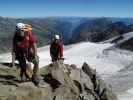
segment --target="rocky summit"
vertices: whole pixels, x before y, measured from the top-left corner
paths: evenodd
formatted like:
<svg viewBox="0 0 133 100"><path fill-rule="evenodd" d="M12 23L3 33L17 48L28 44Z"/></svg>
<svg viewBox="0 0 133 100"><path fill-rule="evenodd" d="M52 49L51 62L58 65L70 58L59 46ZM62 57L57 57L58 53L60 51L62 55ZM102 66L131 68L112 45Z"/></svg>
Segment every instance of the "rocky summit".
<svg viewBox="0 0 133 100"><path fill-rule="evenodd" d="M91 69L88 64L84 63L81 69L77 68L77 66L73 64L74 65L65 64L61 61L57 61L59 62L52 63L40 69L40 75L39 79L40 81L38 86L35 86L31 81L21 82L19 76L19 68L17 67L11 67L7 64L0 64L0 100L117 100L117 98L115 94L113 92L110 86L104 83L104 81L97 76L96 71L97 70Z"/></svg>

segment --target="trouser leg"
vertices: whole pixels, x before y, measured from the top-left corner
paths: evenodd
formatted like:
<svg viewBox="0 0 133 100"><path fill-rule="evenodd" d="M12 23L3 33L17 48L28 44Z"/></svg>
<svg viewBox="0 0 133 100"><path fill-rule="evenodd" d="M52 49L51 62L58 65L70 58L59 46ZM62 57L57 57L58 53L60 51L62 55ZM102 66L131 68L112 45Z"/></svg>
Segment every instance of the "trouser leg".
<svg viewBox="0 0 133 100"><path fill-rule="evenodd" d="M54 56L52 56L52 62L55 62L59 60L58 56L56 55Z"/></svg>
<svg viewBox="0 0 133 100"><path fill-rule="evenodd" d="M25 61L24 57L22 57L18 59L20 68L20 77L23 78L25 74L26 77L26 59Z"/></svg>
<svg viewBox="0 0 133 100"><path fill-rule="evenodd" d="M33 72L33 77L36 77L38 75L39 69L39 57L37 55L32 61L33 65L34 63Z"/></svg>
<svg viewBox="0 0 133 100"><path fill-rule="evenodd" d="M26 63L26 58L22 56L17 60L19 61L20 69L20 74L21 80L24 76L28 79L30 79L30 77L27 72L27 67L28 67Z"/></svg>

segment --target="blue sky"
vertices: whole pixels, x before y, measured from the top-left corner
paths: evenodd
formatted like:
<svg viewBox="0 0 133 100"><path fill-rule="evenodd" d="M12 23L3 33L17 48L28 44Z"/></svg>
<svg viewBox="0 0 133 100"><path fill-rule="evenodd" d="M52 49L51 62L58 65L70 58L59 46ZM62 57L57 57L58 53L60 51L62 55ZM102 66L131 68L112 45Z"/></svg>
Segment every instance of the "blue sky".
<svg viewBox="0 0 133 100"><path fill-rule="evenodd" d="M133 17L133 0L0 0L0 16L13 17L38 17L57 16L75 16L92 17L129 17Z"/></svg>

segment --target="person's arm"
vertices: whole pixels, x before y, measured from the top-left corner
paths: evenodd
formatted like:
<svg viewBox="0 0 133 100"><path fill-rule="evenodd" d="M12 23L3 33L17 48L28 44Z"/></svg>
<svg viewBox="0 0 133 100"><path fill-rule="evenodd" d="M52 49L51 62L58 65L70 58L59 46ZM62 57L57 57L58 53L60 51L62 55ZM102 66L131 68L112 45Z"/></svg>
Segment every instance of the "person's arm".
<svg viewBox="0 0 133 100"><path fill-rule="evenodd" d="M50 55L52 59L52 42L50 45Z"/></svg>
<svg viewBox="0 0 133 100"><path fill-rule="evenodd" d="M15 57L16 59L15 55L15 51L16 47L15 44L16 40L15 42L16 36L16 35L15 33L13 38L12 45L12 49L11 53L12 57L12 67L15 66Z"/></svg>
<svg viewBox="0 0 133 100"><path fill-rule="evenodd" d="M60 47L60 58L63 58L64 47L63 46L63 42L61 40Z"/></svg>
<svg viewBox="0 0 133 100"><path fill-rule="evenodd" d="M12 67L16 66L15 65L15 60L16 56L15 58L15 52L12 52Z"/></svg>
<svg viewBox="0 0 133 100"><path fill-rule="evenodd" d="M12 53L15 52L15 35L14 35L12 43L12 52L11 50Z"/></svg>
<svg viewBox="0 0 133 100"><path fill-rule="evenodd" d="M37 56L37 44L35 43L34 42L33 47L34 56Z"/></svg>

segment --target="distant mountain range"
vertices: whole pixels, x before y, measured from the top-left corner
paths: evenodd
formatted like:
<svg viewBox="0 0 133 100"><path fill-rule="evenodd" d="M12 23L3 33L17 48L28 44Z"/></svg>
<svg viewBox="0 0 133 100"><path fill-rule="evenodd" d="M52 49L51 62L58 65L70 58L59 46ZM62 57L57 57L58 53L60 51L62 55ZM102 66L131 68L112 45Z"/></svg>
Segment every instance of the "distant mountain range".
<svg viewBox="0 0 133 100"><path fill-rule="evenodd" d="M14 33L15 27L15 25L19 22L27 23L32 25L33 27L33 31L37 36L39 41L38 46L43 46L49 43L50 43L51 36L54 34L59 34L61 35L63 39L65 44L78 43L76 42L84 41L88 41L97 42L105 40L110 38L119 34L122 34L126 32L133 31L133 18L104 18L106 17L101 18L75 17L57 17L39 18L10 18L0 17L0 50L1 52L9 50L11 47L12 38Z"/></svg>
<svg viewBox="0 0 133 100"><path fill-rule="evenodd" d="M70 42L73 43L79 42L81 41L85 41L98 42L106 40L111 38L120 34L123 34L128 32L133 31L133 24L129 24L127 20L127 22L125 22L125 19L120 21L114 21L118 19L113 19L113 20L110 18L98 18L96 19L90 20L86 20L86 21L82 23L77 27L75 29L73 32L74 33L72 38Z"/></svg>

